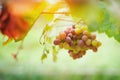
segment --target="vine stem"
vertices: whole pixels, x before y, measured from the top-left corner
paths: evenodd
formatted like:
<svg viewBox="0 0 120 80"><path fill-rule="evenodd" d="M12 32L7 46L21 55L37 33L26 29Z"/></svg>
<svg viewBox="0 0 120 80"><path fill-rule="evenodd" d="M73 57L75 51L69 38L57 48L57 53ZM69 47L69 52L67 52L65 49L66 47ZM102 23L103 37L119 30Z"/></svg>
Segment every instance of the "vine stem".
<svg viewBox="0 0 120 80"><path fill-rule="evenodd" d="M71 14L68 12L41 12L41 14Z"/></svg>

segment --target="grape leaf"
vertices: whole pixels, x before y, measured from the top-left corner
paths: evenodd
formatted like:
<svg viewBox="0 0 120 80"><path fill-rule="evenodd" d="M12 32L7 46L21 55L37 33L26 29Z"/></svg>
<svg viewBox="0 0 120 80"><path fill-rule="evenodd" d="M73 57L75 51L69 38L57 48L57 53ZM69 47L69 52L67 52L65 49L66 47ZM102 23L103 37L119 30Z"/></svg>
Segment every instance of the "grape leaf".
<svg viewBox="0 0 120 80"><path fill-rule="evenodd" d="M92 26L90 23L89 28L92 32L93 31L97 30L99 33L105 33L109 36L107 37L114 37L119 43L120 41L120 35L119 37L120 33L120 25L119 21L120 21L119 17L115 17L117 16L115 15L107 9L107 5L106 5L103 3L99 5L103 6L101 7L100 7L104 14L102 16L105 18L100 22L94 22L95 24L92 23ZM95 26L96 29L94 29Z"/></svg>
<svg viewBox="0 0 120 80"><path fill-rule="evenodd" d="M43 60L47 58L47 55L44 53L43 52L41 59L41 60L43 64Z"/></svg>
<svg viewBox="0 0 120 80"><path fill-rule="evenodd" d="M119 19L120 17L116 17L115 13L113 13L114 11L113 12L109 10L109 8L107 7L109 7L108 3L103 2L105 1L101 2L102 1L98 2L93 2L94 6L93 4L92 6L90 2L85 0L86 1L80 0L74 0L76 1L70 0L66 0L69 6L73 19L77 21L78 20L81 18L84 19L89 27L90 31L98 31L100 33L105 33L109 36L107 37L114 37L119 43L120 41L120 19ZM85 4L82 4L83 3Z"/></svg>
<svg viewBox="0 0 120 80"><path fill-rule="evenodd" d="M31 28L34 23L39 16L40 14L43 10L48 4L45 2L34 2L28 1L30 2L26 1L10 1L12 2L7 3L9 2L4 2L2 5L1 13L2 12L0 15L0 32L1 30L2 34L7 35L10 40L7 40L7 42L5 42L5 44L12 39L15 39L13 40L18 41L24 39L24 38L28 32Z"/></svg>

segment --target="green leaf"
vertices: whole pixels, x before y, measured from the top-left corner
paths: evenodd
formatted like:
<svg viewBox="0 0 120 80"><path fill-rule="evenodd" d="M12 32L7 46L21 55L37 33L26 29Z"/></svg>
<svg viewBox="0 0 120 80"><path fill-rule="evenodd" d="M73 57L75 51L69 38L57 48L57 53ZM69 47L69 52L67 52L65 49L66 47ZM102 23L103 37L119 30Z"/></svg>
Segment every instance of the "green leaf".
<svg viewBox="0 0 120 80"><path fill-rule="evenodd" d="M41 58L42 64L44 59L45 60L47 57L48 56L44 53L43 53Z"/></svg>
<svg viewBox="0 0 120 80"><path fill-rule="evenodd" d="M120 17L117 17L114 12L110 11L108 7L109 7L107 3L103 2L98 2L100 3L94 4L97 6L85 5L80 6L82 5L79 5L75 6L77 5L72 5L72 8L70 5L69 7L71 11L71 13L73 17L73 19L78 20L81 18L86 21L86 22L88 26L90 31L98 31L100 33L107 33L105 34L109 37L114 37L119 43L120 41ZM80 4L79 2L78 4Z"/></svg>
<svg viewBox="0 0 120 80"><path fill-rule="evenodd" d="M119 43L120 41L120 22L119 24L120 20L117 16L116 18L116 15L114 13L110 12L107 8L107 6L103 5L102 6L101 4L102 8L100 7L104 13L102 16L105 18L101 21L103 22L94 22L94 25L92 22L89 26L89 29L92 31L98 31L100 33L107 33L105 34L109 37L114 37Z"/></svg>

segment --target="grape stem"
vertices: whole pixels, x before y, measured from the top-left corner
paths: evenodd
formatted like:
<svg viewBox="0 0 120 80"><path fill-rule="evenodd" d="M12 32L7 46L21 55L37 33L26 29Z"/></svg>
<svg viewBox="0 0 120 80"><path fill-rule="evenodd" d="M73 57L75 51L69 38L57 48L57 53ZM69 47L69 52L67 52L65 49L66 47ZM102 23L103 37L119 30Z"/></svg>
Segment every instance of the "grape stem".
<svg viewBox="0 0 120 80"><path fill-rule="evenodd" d="M41 12L41 14L71 14L68 12Z"/></svg>
<svg viewBox="0 0 120 80"><path fill-rule="evenodd" d="M70 20L60 18L56 18L55 21L57 21L61 20L62 21L72 22L74 21Z"/></svg>

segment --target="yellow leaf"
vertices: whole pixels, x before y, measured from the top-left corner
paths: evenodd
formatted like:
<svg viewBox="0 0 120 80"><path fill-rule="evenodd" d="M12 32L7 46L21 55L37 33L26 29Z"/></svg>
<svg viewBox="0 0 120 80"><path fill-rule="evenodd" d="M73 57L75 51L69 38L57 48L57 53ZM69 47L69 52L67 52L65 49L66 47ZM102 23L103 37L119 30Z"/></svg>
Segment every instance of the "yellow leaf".
<svg viewBox="0 0 120 80"><path fill-rule="evenodd" d="M42 63L43 61L43 60L47 58L47 55L44 53L43 52L41 59Z"/></svg>

